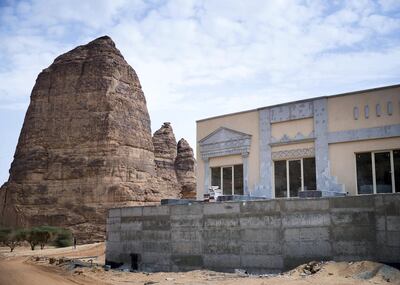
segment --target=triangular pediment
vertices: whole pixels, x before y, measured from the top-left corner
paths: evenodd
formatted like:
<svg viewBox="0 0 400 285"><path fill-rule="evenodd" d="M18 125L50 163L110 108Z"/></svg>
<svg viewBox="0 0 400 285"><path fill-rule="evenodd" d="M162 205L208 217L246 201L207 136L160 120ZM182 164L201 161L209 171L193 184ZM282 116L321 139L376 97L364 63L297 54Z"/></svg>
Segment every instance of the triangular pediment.
<svg viewBox="0 0 400 285"><path fill-rule="evenodd" d="M234 140L238 140L251 138L251 135L224 127L221 127L216 130L198 142L202 145L220 143Z"/></svg>

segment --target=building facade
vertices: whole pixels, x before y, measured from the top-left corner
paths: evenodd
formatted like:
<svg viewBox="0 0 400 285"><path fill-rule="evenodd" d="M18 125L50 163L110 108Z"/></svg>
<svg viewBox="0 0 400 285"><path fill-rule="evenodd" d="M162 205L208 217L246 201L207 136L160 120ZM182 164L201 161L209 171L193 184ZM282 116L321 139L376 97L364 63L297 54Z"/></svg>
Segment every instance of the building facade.
<svg viewBox="0 0 400 285"><path fill-rule="evenodd" d="M211 187L218 187L227 195L233 194L272 198L298 197L300 190L321 190L322 196L353 195L400 192L400 85L390 86L330 96L320 97L210 118L197 121L197 196L200 200Z"/></svg>

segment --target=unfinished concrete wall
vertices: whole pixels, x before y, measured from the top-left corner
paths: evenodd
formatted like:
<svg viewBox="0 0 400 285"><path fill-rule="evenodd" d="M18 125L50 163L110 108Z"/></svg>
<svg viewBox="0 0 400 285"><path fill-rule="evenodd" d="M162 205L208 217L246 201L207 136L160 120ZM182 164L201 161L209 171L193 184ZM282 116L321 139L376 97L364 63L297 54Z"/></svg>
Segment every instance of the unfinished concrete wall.
<svg viewBox="0 0 400 285"><path fill-rule="evenodd" d="M400 263L400 194L377 195L308 199L294 199L215 203L168 206L154 206L110 209L107 225L106 262L131 263L131 254L140 254L139 269L146 271L181 271L204 268L222 271L231 271L238 268L253 272L275 272L292 268L309 260L372 260L390 263Z"/></svg>

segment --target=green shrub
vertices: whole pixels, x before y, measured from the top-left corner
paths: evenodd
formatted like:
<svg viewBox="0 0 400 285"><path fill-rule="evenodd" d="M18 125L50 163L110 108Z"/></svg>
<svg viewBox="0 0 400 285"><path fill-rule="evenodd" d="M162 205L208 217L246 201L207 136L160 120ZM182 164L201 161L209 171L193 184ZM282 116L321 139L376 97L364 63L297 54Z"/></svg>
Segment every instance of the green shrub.
<svg viewBox="0 0 400 285"><path fill-rule="evenodd" d="M59 227L57 235L54 240L53 243L54 246L59 247L65 247L72 246L73 242L72 232L68 229L60 228Z"/></svg>
<svg viewBox="0 0 400 285"><path fill-rule="evenodd" d="M0 228L0 244L10 247L10 250L12 253L15 248L15 247L19 246L24 239L24 237L21 230L17 229L4 228Z"/></svg>

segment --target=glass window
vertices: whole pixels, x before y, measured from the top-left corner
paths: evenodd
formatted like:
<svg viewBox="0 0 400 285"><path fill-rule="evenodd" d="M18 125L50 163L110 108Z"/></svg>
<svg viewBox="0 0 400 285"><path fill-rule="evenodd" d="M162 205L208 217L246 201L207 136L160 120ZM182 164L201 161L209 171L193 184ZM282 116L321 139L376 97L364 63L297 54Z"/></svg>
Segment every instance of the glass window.
<svg viewBox="0 0 400 285"><path fill-rule="evenodd" d="M223 194L226 195L232 195L232 167L223 167Z"/></svg>
<svg viewBox="0 0 400 285"><path fill-rule="evenodd" d="M304 190L316 190L316 175L315 158L304 158L303 161L303 165L304 185Z"/></svg>
<svg viewBox="0 0 400 285"><path fill-rule="evenodd" d="M400 192L400 150L395 150L394 149L393 154L394 169L395 185L395 192Z"/></svg>
<svg viewBox="0 0 400 285"><path fill-rule="evenodd" d="M243 163L242 164L232 166L214 167L211 168L211 186L217 186L222 189L223 195L243 195L244 190L243 189Z"/></svg>
<svg viewBox="0 0 400 285"><path fill-rule="evenodd" d="M376 193L392 193L392 180L391 171L390 152L380 152L378 153L374 153L375 165L376 188Z"/></svg>
<svg viewBox="0 0 400 285"><path fill-rule="evenodd" d="M298 197L298 192L301 191L302 186L301 167L301 160L292 160L290 161L289 162L289 181L290 193L290 197Z"/></svg>
<svg viewBox="0 0 400 285"><path fill-rule="evenodd" d="M275 190L275 197L279 198L280 197L287 197L287 183L286 162L287 161L284 160L280 161L276 161L274 162Z"/></svg>
<svg viewBox="0 0 400 285"><path fill-rule="evenodd" d="M356 154L356 158L357 178L357 188L358 194L369 194L373 193L373 185L372 168L372 164L371 153L370 152L368 153L362 153Z"/></svg>
<svg viewBox="0 0 400 285"><path fill-rule="evenodd" d="M243 195L243 165L241 164L239 165L234 165L234 194L237 195Z"/></svg>
<svg viewBox="0 0 400 285"><path fill-rule="evenodd" d="M211 170L211 186L218 186L219 189L221 189L221 168L219 167L212 167Z"/></svg>

